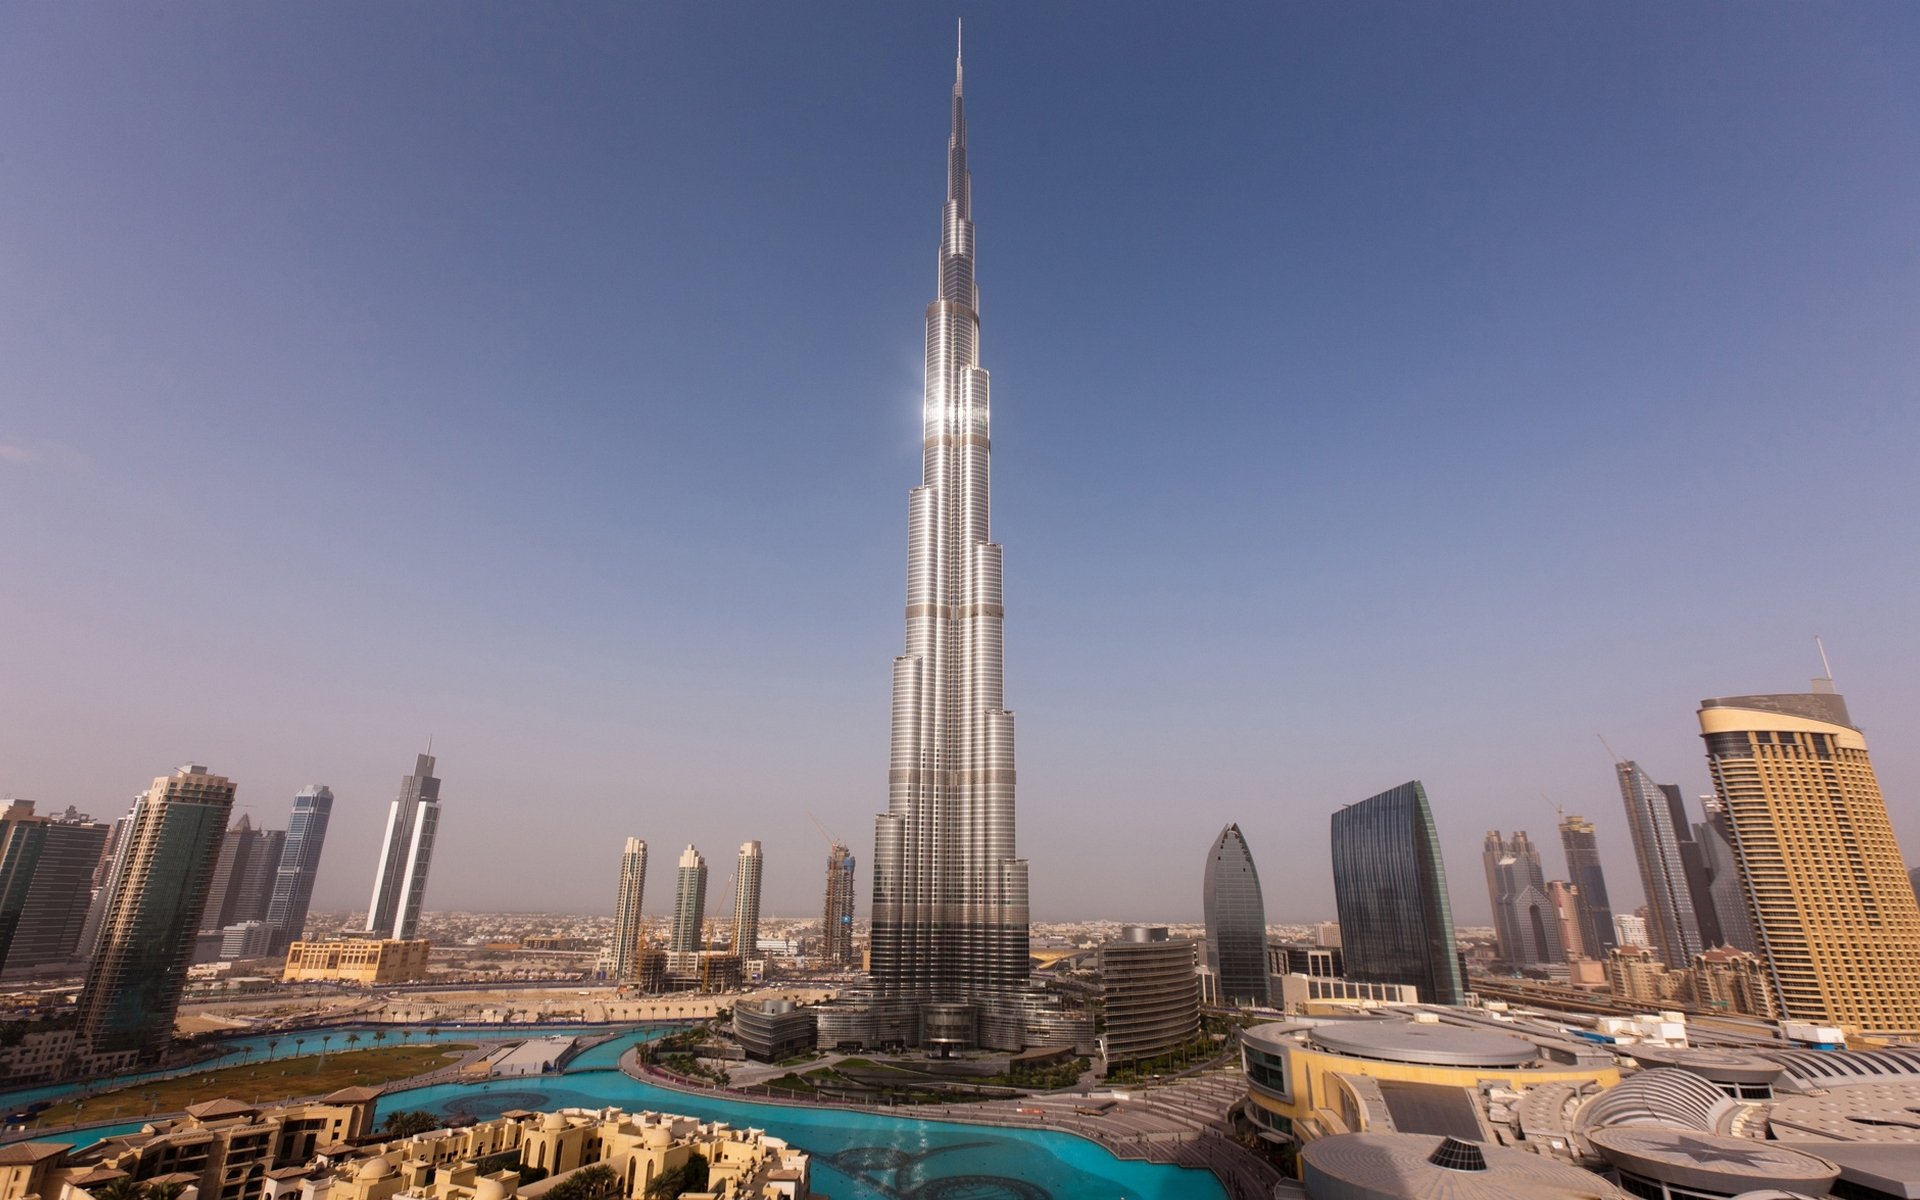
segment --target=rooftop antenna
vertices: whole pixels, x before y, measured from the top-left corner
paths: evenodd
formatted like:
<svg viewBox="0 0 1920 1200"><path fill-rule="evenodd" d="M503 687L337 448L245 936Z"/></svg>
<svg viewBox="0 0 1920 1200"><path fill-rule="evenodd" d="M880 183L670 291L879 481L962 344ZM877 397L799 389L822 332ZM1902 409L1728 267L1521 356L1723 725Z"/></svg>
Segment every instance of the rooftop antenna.
<svg viewBox="0 0 1920 1200"><path fill-rule="evenodd" d="M1823 665L1824 676L1829 682L1833 682L1833 674L1823 642L1819 635L1815 635L1814 639Z"/></svg>
<svg viewBox="0 0 1920 1200"><path fill-rule="evenodd" d="M1608 753L1614 760L1616 764L1620 764L1626 761L1618 755L1607 741L1603 735L1596 733L1596 736Z"/></svg>

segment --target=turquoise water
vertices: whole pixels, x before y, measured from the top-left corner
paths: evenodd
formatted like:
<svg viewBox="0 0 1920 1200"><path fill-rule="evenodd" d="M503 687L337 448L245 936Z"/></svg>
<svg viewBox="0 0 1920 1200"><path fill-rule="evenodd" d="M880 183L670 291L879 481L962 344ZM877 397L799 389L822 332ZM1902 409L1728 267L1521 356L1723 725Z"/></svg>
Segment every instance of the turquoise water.
<svg viewBox="0 0 1920 1200"><path fill-rule="evenodd" d="M446 1116L464 1113L484 1120L512 1108L605 1107L673 1112L766 1130L813 1155L814 1188L840 1200L1221 1200L1225 1191L1209 1172L1117 1160L1092 1141L1057 1132L998 1128L885 1116L829 1108L813 1109L763 1104L667 1090L635 1080L619 1071L602 1069L472 1084L435 1085L382 1096L377 1112L420 1109Z"/></svg>
<svg viewBox="0 0 1920 1200"><path fill-rule="evenodd" d="M603 1107L674 1112L766 1130L813 1155L814 1188L839 1200L1224 1200L1224 1189L1209 1172L1117 1160L1092 1141L1052 1131L997 1128L821 1108L801 1108L672 1091L636 1080L613 1068L627 1049L675 1029L675 1025L635 1027L573 1058L565 1074L435 1085L387 1094L378 1101L377 1115L418 1108L444 1116L463 1114L485 1119L511 1108ZM442 1029L437 1040L472 1040L548 1033L594 1034L577 1026ZM105 1137L138 1131L141 1121L36 1137L83 1146ZM240 1040L211 1065L231 1065L265 1057L264 1038ZM371 1044L366 1026L340 1026L330 1049L342 1046L345 1033L358 1031ZM52 1097L74 1090L74 1085L35 1089ZM318 1054L318 1032L307 1034L306 1050ZM5 1099L17 1105L37 1096L15 1092ZM275 1058L288 1058L292 1041L283 1039ZM422 1032L408 1041L427 1041Z"/></svg>
<svg viewBox="0 0 1920 1200"><path fill-rule="evenodd" d="M598 1036L621 1026L584 1026L577 1024L537 1025L437 1026L431 1038L424 1029L414 1029L406 1040L395 1027L350 1024L301 1031L297 1034L247 1037L217 1043L224 1052L184 1072L177 1068L118 1076L112 1082L116 1085L255 1062L315 1056L323 1052L322 1037L332 1036L332 1041L323 1048L326 1053L408 1044L517 1040L524 1037L550 1035ZM60 1099L89 1085L84 1082L69 1082L0 1092L0 1109L11 1111L35 1101ZM385 1042L376 1042L373 1035L383 1028L389 1035ZM349 1047L345 1038L356 1033L361 1040ZM650 1026L663 1032L673 1026ZM279 1045L270 1048L267 1042L275 1040ZM296 1046L295 1037L305 1040Z"/></svg>

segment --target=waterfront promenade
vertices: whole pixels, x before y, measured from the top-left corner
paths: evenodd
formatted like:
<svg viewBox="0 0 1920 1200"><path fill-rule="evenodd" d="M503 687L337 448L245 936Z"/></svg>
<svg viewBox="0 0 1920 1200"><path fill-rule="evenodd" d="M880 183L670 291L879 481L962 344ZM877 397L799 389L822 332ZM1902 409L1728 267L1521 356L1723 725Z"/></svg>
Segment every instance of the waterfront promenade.
<svg viewBox="0 0 1920 1200"><path fill-rule="evenodd" d="M962 1104L905 1106L876 1106L783 1096L763 1088L723 1089L708 1087L645 1063L637 1048L620 1057L620 1069L634 1079L670 1090L800 1108L833 1107L881 1115L1062 1132L1087 1138L1118 1158L1206 1170L1215 1175L1231 1200L1304 1197L1302 1187L1230 1137L1225 1114L1245 1092L1244 1075L1224 1070L1184 1078L1165 1086L1098 1095L1046 1094Z"/></svg>

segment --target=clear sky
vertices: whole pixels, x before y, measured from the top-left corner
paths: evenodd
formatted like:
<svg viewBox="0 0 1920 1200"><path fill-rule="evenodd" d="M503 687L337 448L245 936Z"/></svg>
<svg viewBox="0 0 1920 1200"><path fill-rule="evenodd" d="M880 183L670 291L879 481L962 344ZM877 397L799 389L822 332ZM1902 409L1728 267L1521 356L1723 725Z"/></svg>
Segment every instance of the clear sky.
<svg viewBox="0 0 1920 1200"><path fill-rule="evenodd" d="M903 4L8 4L0 26L0 792L114 816L154 776L192 759L234 777L254 822L279 825L300 786L326 781L338 797L316 904L364 905L387 802L432 734L447 808L428 907L611 908L624 836L652 844L648 911L663 911L678 849L698 842L723 905L738 843L764 840L769 912L818 912L826 851L808 812L857 850L864 914L872 815L884 807L889 661L900 649L907 490L917 482L922 311L933 292L955 9ZM1919 853L1920 586L1920 9L1898 4L1059 5L964 5L986 366L994 373L996 534L1007 552L1007 697L1020 716L1020 836L1040 917L1197 918L1203 853L1227 820L1247 831L1275 921L1332 915L1326 826L1332 809L1419 776L1434 800L1462 922L1487 919L1477 848L1486 828L1528 828L1559 875L1555 805L1596 819L1619 909L1638 902L1620 801L1596 733L1693 797L1708 788L1693 710L1703 696L1805 689L1823 634L1909 850Z"/></svg>

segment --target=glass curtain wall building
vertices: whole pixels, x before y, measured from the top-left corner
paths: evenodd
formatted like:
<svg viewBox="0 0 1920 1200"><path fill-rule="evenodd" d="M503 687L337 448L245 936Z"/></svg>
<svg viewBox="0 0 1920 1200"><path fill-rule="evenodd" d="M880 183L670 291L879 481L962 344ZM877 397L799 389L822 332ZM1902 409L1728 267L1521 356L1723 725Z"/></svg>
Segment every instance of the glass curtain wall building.
<svg viewBox="0 0 1920 1200"><path fill-rule="evenodd" d="M236 791L234 782L193 764L158 780L136 804L124 837L99 942L77 1004L79 1043L93 1056L149 1057L171 1044L173 1026Z"/></svg>
<svg viewBox="0 0 1920 1200"><path fill-rule="evenodd" d="M1598 851L1595 825L1581 815L1567 815L1560 823L1559 830L1567 864L1569 880L1576 890L1576 904L1583 952L1589 959L1604 960L1616 943L1611 906Z"/></svg>
<svg viewBox="0 0 1920 1200"><path fill-rule="evenodd" d="M1332 859L1337 909L1347 978L1364 982L1404 984L1415 987L1422 1002L1446 1005L1462 1004L1466 990L1453 924L1443 861L1424 786L1416 780L1339 810L1332 816Z"/></svg>
<svg viewBox="0 0 1920 1200"><path fill-rule="evenodd" d="M1263 1007L1271 1004L1264 903L1258 875L1244 836L1235 823L1225 827L1209 851L1203 879L1203 905L1208 965L1216 978L1222 1003Z"/></svg>
<svg viewBox="0 0 1920 1200"><path fill-rule="evenodd" d="M1656 783L1635 761L1619 761L1615 767L1647 901L1649 936L1669 971L1685 969L1704 948L1686 857L1681 844L1693 845L1683 809L1678 807L1678 791Z"/></svg>
<svg viewBox="0 0 1920 1200"><path fill-rule="evenodd" d="M296 794L265 917L272 930L272 950L283 952L290 943L303 937L320 859L324 847L334 796L327 785L311 785Z"/></svg>
<svg viewBox="0 0 1920 1200"><path fill-rule="evenodd" d="M735 886L732 952L744 961L757 955L763 864L762 848L760 841L747 841L741 846L737 862Z"/></svg>

